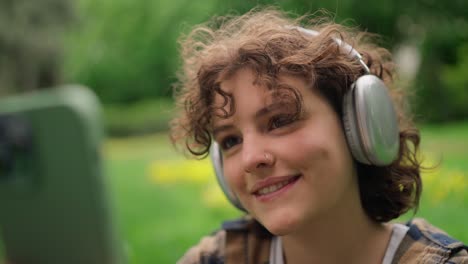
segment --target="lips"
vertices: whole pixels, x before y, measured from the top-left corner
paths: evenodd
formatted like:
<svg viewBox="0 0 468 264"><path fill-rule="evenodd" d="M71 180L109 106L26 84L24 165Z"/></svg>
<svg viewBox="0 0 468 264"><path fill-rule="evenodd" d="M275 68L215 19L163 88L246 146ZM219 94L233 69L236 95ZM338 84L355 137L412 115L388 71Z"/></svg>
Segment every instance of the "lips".
<svg viewBox="0 0 468 264"><path fill-rule="evenodd" d="M293 175L293 176L271 177L268 178L264 180L257 182L252 189L251 193L255 195L256 196L262 196L270 194L275 192L296 181L300 176L301 175Z"/></svg>

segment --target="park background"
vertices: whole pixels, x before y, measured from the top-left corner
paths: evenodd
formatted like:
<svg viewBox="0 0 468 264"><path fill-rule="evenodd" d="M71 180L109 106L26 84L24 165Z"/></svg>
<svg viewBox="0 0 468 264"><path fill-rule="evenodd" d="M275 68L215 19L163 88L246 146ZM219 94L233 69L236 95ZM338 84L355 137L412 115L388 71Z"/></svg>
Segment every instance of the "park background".
<svg viewBox="0 0 468 264"><path fill-rule="evenodd" d="M381 44L391 50L398 65L402 81L408 82L412 109L422 133L422 153L428 166L438 165L437 169L423 172L424 188L420 208L415 217L424 217L459 239L468 243L468 106L468 2L463 0L436 1L432 0L337 0L333 1L319 0L247 1L207 0L194 1L184 0L0 0L0 97L57 87L65 83L81 83L93 89L102 102L106 135L103 150L107 178L121 234L130 263L173 263L202 236L218 228L223 220L241 215L228 204L217 187L209 160L198 161L188 160L174 150L168 139L168 122L173 114L172 88L180 62L177 39L182 33L187 33L192 25L201 23L212 16L229 13L240 14L258 5L273 4L296 14L313 13L320 9L328 10L336 21L381 35ZM406 220L414 216L410 213L399 220Z"/></svg>

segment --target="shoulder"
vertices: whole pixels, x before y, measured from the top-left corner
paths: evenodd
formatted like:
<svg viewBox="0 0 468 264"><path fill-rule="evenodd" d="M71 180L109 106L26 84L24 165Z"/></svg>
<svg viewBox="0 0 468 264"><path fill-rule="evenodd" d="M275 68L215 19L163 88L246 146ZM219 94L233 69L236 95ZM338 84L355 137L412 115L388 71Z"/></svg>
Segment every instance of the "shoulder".
<svg viewBox="0 0 468 264"><path fill-rule="evenodd" d="M201 238L198 244L190 248L185 254L176 264L213 264L224 263L224 248L226 236L226 230L219 230L211 235Z"/></svg>
<svg viewBox="0 0 468 264"><path fill-rule="evenodd" d="M461 242L451 237L445 232L438 228L430 224L425 219L413 219L406 224L409 228L408 232L401 243L395 256L394 263L464 263L468 264L468 247Z"/></svg>
<svg viewBox="0 0 468 264"><path fill-rule="evenodd" d="M227 262L239 263L252 258L256 260L268 253L269 243L271 236L263 227L250 217L244 217L239 219L223 222L222 229L209 236L203 237L198 244L189 249L181 259L176 263L181 264L219 264ZM263 263L255 261L254 263Z"/></svg>

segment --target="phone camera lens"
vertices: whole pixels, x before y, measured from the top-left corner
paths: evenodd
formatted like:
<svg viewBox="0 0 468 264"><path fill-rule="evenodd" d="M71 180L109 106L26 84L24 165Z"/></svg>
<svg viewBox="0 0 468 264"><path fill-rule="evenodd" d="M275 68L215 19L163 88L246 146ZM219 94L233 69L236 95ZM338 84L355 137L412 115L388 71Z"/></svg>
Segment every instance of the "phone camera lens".
<svg viewBox="0 0 468 264"><path fill-rule="evenodd" d="M25 119L17 116L8 115L0 116L0 180L9 178L10 175L15 166L15 160L24 153L29 151L31 143L31 132L28 124Z"/></svg>

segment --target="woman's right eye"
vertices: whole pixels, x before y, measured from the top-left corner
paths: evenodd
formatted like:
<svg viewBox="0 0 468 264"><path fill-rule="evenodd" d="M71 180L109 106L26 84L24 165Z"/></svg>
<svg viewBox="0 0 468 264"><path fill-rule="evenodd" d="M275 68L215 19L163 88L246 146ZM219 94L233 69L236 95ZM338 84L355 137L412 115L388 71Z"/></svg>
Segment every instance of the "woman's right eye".
<svg viewBox="0 0 468 264"><path fill-rule="evenodd" d="M236 145L241 143L242 141L240 137L232 136L228 136L222 140L220 145L223 150L227 150L235 146Z"/></svg>

